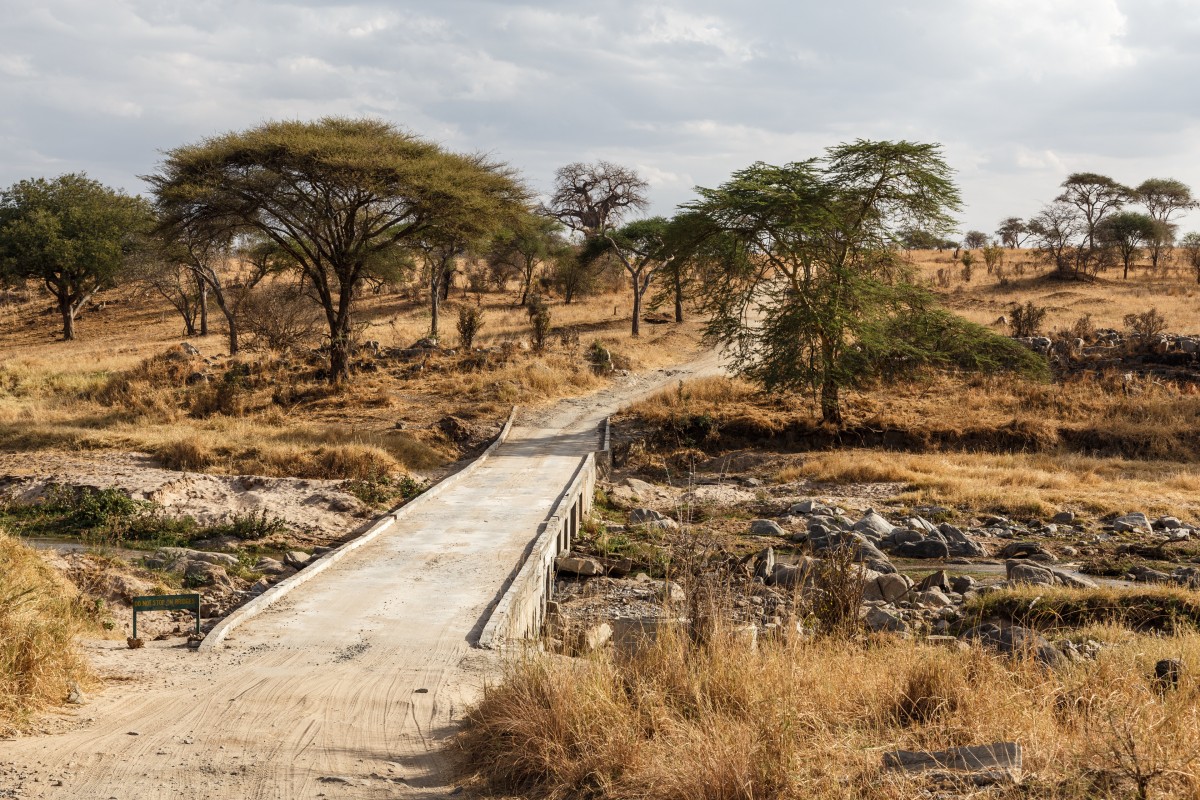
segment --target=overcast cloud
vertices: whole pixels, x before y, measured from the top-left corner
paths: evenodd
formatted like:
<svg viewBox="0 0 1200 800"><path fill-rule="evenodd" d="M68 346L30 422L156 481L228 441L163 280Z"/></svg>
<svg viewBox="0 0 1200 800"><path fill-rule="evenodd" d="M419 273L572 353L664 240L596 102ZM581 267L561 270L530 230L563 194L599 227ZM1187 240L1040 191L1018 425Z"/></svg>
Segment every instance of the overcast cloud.
<svg viewBox="0 0 1200 800"><path fill-rule="evenodd" d="M779 163L818 155L823 147L858 137L940 141L964 191L963 227L992 231L1001 217L1034 213L1070 171L1100 171L1131 184L1148 177L1177 177L1200 191L1200 4L1195 0L894 0L613 2L255 2L251 0L41 0L38 4L0 0L0 183L82 169L106 183L142 192L137 175L154 171L161 150L271 118L311 119L330 114L379 116L459 151L488 151L521 169L535 189L547 190L556 167L571 161L604 158L634 166L652 183L653 212L669 214L698 185L713 186L755 160Z"/></svg>

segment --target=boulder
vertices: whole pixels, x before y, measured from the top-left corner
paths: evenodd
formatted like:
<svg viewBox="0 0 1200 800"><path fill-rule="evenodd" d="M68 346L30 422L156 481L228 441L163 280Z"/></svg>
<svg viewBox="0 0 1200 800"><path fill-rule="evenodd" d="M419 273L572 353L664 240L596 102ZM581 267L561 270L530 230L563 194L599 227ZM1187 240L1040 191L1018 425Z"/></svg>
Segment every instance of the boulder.
<svg viewBox="0 0 1200 800"><path fill-rule="evenodd" d="M763 519L757 519L750 522L749 531L750 535L784 537L787 535L783 528L774 521Z"/></svg>
<svg viewBox="0 0 1200 800"><path fill-rule="evenodd" d="M935 589L947 594L953 590L945 570L937 570L924 578L916 584L916 591L927 591Z"/></svg>
<svg viewBox="0 0 1200 800"><path fill-rule="evenodd" d="M631 511L629 517L630 523L636 525L642 525L649 528L656 528L666 530L673 530L678 529L679 525L676 521L655 510L646 508L639 508Z"/></svg>
<svg viewBox="0 0 1200 800"><path fill-rule="evenodd" d="M872 579L866 581L864 588L864 600L869 601L875 600L890 603L898 602L907 596L912 586L911 581L905 576L897 573L879 574Z"/></svg>
<svg viewBox="0 0 1200 800"><path fill-rule="evenodd" d="M560 556L555 559L555 566L556 572L585 577L600 576L606 574L603 566L597 559L571 556Z"/></svg>
<svg viewBox="0 0 1200 800"><path fill-rule="evenodd" d="M993 623L985 623L966 631L960 638L969 643L975 643L1002 654L1017 657L1032 657L1044 664L1052 667L1061 665L1065 660L1064 656L1046 639L1035 631L1019 626L1002 627Z"/></svg>
<svg viewBox="0 0 1200 800"><path fill-rule="evenodd" d="M1141 512L1133 512L1116 518L1110 523L1113 528L1120 532L1152 532L1152 527L1150 521L1145 513Z"/></svg>
<svg viewBox="0 0 1200 800"><path fill-rule="evenodd" d="M286 568L282 562L268 557L261 557L254 566L254 570L269 575L276 575L284 572Z"/></svg>
<svg viewBox="0 0 1200 800"><path fill-rule="evenodd" d="M1022 583L1051 586L1060 585L1053 573L1049 569L1036 564L1021 561L1009 560L1005 563L1006 571L1006 579L1013 583Z"/></svg>
<svg viewBox="0 0 1200 800"><path fill-rule="evenodd" d="M954 602L941 591L935 588L926 591L915 593L912 599L919 607L935 609L949 608L954 606Z"/></svg>
<svg viewBox="0 0 1200 800"><path fill-rule="evenodd" d="M885 769L910 773L962 773L970 775L970 783L977 785L1017 784L1022 780L1023 762L1021 746L1015 742L1000 742L994 744L959 747L941 751L896 751L883 754L883 764Z"/></svg>
<svg viewBox="0 0 1200 800"><path fill-rule="evenodd" d="M895 527L879 514L872 509L868 509L860 520L853 525L851 529L874 539L882 539L891 535Z"/></svg>
<svg viewBox="0 0 1200 800"><path fill-rule="evenodd" d="M229 589L234 588L235 584L232 578L228 575L223 567L200 561L190 561L184 574L185 585L193 587L205 586L223 589Z"/></svg>
<svg viewBox="0 0 1200 800"><path fill-rule="evenodd" d="M862 618L865 625L873 632L884 632L903 633L908 631L908 626L900 616L895 613L879 607L875 606L867 609Z"/></svg>
<svg viewBox="0 0 1200 800"><path fill-rule="evenodd" d="M971 539L960 529L947 523L943 523L937 527L937 531L946 542L950 555L958 557L981 557L986 555L986 551L983 546Z"/></svg>
<svg viewBox="0 0 1200 800"><path fill-rule="evenodd" d="M1075 516L1074 512L1067 510L1059 512L1052 517L1051 522L1055 524L1064 524L1066 525L1073 524L1075 520Z"/></svg>
<svg viewBox="0 0 1200 800"><path fill-rule="evenodd" d="M1053 558L1052 554L1042 545L1036 542L1022 541L1014 541L1005 545L997 555L1001 558L1009 559L1020 558L1032 558L1036 556L1044 557L1049 556Z"/></svg>
<svg viewBox="0 0 1200 800"><path fill-rule="evenodd" d="M287 552L284 556L284 563L297 569L301 569L309 564L312 559L310 555L301 551L295 550Z"/></svg>
<svg viewBox="0 0 1200 800"><path fill-rule="evenodd" d="M930 537L916 542L906 542L896 547L894 553L897 557L917 559L943 559L949 557L949 549L945 542Z"/></svg>

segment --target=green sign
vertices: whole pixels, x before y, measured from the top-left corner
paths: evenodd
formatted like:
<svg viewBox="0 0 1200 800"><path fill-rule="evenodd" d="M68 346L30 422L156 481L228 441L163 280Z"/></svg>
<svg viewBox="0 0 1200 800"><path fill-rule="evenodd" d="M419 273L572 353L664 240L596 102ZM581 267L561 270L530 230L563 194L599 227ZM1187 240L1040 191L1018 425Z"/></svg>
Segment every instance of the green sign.
<svg viewBox="0 0 1200 800"><path fill-rule="evenodd" d="M200 605L201 599L199 594L177 594L175 595L162 595L140 596L132 598L133 612L133 638L137 640L137 616L139 612L186 610L193 611L195 615L196 635L200 635Z"/></svg>

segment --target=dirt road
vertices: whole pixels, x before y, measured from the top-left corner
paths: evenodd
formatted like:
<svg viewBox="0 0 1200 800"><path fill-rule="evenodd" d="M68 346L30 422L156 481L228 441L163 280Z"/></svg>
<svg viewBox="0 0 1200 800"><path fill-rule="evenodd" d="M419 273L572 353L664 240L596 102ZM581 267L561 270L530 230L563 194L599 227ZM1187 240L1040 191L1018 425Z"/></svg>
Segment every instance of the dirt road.
<svg viewBox="0 0 1200 800"><path fill-rule="evenodd" d="M0 797L140 800L144 798L352 798L452 796L449 766L438 748L486 680L498 676L498 657L472 646L503 586L583 454L596 447L596 424L606 415L644 395L684 378L718 372L717 357L710 355L683 367L622 379L605 391L523 414L508 439L480 469L406 518L403 524L343 560L231 634L225 649L207 653L153 646L131 652L112 643L92 645L100 669L133 674L133 679L113 686L81 708L64 733L0 743Z"/></svg>

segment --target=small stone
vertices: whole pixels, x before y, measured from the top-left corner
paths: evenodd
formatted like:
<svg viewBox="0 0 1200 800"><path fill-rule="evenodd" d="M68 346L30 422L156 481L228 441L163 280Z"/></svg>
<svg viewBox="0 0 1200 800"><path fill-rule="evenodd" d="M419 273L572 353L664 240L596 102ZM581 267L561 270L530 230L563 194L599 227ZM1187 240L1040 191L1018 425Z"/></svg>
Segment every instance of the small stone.
<svg viewBox="0 0 1200 800"><path fill-rule="evenodd" d="M1074 523L1076 517L1075 516L1074 512L1067 510L1059 512L1052 517L1051 522L1055 524L1069 525Z"/></svg>
<svg viewBox="0 0 1200 800"><path fill-rule="evenodd" d="M783 537L787 535L783 528L777 523L773 521L764 519L757 519L750 522L749 531L751 535L764 536L774 536Z"/></svg>

